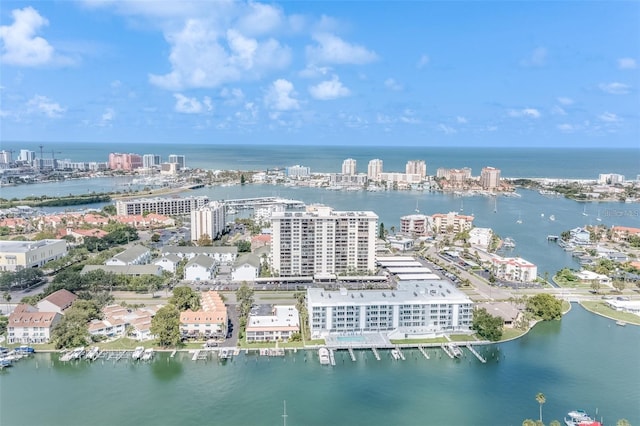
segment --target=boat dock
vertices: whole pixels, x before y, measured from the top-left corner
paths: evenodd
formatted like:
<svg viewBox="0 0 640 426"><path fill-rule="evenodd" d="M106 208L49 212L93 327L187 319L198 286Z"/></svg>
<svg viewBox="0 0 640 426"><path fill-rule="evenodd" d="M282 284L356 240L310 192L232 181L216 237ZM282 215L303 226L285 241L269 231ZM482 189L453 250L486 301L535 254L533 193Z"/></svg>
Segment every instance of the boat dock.
<svg viewBox="0 0 640 426"><path fill-rule="evenodd" d="M486 363L486 359L479 354L471 344L468 344L467 347L471 353L475 355L482 363Z"/></svg>
<svg viewBox="0 0 640 426"><path fill-rule="evenodd" d="M405 359L406 361L406 359L401 349L397 346L396 346L395 350L396 349L400 359L404 361Z"/></svg>
<svg viewBox="0 0 640 426"><path fill-rule="evenodd" d="M350 357L353 362L357 361L356 360L355 354L353 348L349 347L348 350Z"/></svg>
<svg viewBox="0 0 640 426"><path fill-rule="evenodd" d="M371 348L375 358L376 358L377 361L380 361L381 359L379 354L376 348L374 347Z"/></svg>
<svg viewBox="0 0 640 426"><path fill-rule="evenodd" d="M330 349L329 352L330 364L331 366L335 366L336 365L335 358L334 350L332 349Z"/></svg>
<svg viewBox="0 0 640 426"><path fill-rule="evenodd" d="M419 350L426 359L430 359L430 358L424 347L425 346L419 345L418 348Z"/></svg>
<svg viewBox="0 0 640 426"><path fill-rule="evenodd" d="M455 358L453 353L447 344L442 344L441 347L446 354L452 359L454 359Z"/></svg>

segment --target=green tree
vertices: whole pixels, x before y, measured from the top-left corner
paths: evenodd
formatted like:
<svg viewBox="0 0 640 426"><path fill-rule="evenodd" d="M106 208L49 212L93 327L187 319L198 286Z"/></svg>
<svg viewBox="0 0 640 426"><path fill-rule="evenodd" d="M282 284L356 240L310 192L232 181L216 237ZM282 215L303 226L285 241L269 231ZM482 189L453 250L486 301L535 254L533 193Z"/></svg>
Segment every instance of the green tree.
<svg viewBox="0 0 640 426"><path fill-rule="evenodd" d="M239 253L247 252L251 252L251 242L244 240L240 240L235 243Z"/></svg>
<svg viewBox="0 0 640 426"><path fill-rule="evenodd" d="M591 283L591 288L595 293L599 293L599 291L601 287L600 281L598 279L594 279Z"/></svg>
<svg viewBox="0 0 640 426"><path fill-rule="evenodd" d="M243 174L241 174L240 179L240 183L241 185L245 185L246 181L245 175Z"/></svg>
<svg viewBox="0 0 640 426"><path fill-rule="evenodd" d="M240 287L236 291L236 299L240 306L240 313L242 317L246 317L250 311L252 305L254 301L254 292L253 288L249 287L247 283L243 281Z"/></svg>
<svg viewBox="0 0 640 426"><path fill-rule="evenodd" d="M87 325L90 320L99 318L100 311L94 301L77 299L65 312L65 314L60 321L52 330L52 339L57 349L65 348L69 348L87 345L90 340Z"/></svg>
<svg viewBox="0 0 640 426"><path fill-rule="evenodd" d="M481 338L492 341L498 341L502 337L504 321L501 317L491 315L485 308L479 308L474 310L473 319L471 329L476 331L476 332Z"/></svg>
<svg viewBox="0 0 640 426"><path fill-rule="evenodd" d="M159 309L156 314L153 318L152 317L150 332L157 337L158 344L163 347L176 346L180 343L181 339L179 326L180 324L180 314L176 306L169 304Z"/></svg>
<svg viewBox="0 0 640 426"><path fill-rule="evenodd" d="M153 233L151 237L151 241L155 243L159 242L161 238L161 235L157 233Z"/></svg>
<svg viewBox="0 0 640 426"><path fill-rule="evenodd" d="M612 285L618 292L622 292L625 289L626 285L624 281L619 279L615 279L614 281L613 279Z"/></svg>
<svg viewBox="0 0 640 426"><path fill-rule="evenodd" d="M378 236L379 239L385 239L385 230L384 223L381 222L379 225L379 229Z"/></svg>
<svg viewBox="0 0 640 426"><path fill-rule="evenodd" d="M631 423L626 419L619 419L616 424L616 426L631 426Z"/></svg>
<svg viewBox="0 0 640 426"><path fill-rule="evenodd" d="M116 215L117 213L117 211L115 205L114 205L110 204L112 205L107 205L102 208L102 212L107 215Z"/></svg>
<svg viewBox="0 0 640 426"><path fill-rule="evenodd" d="M8 318L9 317L0 315L0 335L4 335L7 330L8 320Z"/></svg>
<svg viewBox="0 0 640 426"><path fill-rule="evenodd" d="M523 421L522 426L536 426L536 422L534 420L530 419L527 419Z"/></svg>
<svg viewBox="0 0 640 426"><path fill-rule="evenodd" d="M169 303L175 306L180 312L188 309L195 310L200 309L200 295L189 287L185 286L178 286L173 289L173 296L169 299Z"/></svg>
<svg viewBox="0 0 640 426"><path fill-rule="evenodd" d="M558 420L554 420L550 422L549 426L561 426L561 424Z"/></svg>
<svg viewBox="0 0 640 426"><path fill-rule="evenodd" d="M204 233L197 241L197 245L200 246L204 247L205 246L212 246L213 243L211 238L208 234Z"/></svg>
<svg viewBox="0 0 640 426"><path fill-rule="evenodd" d="M541 423L543 421L542 414L542 407L543 405L546 401L546 399L543 393L537 393L535 398L536 400L539 404L539 414L540 416L539 419Z"/></svg>
<svg viewBox="0 0 640 426"><path fill-rule="evenodd" d="M526 311L530 313L536 317L546 321L549 320L560 319L562 315L562 301L549 294L541 293L527 299L526 304Z"/></svg>

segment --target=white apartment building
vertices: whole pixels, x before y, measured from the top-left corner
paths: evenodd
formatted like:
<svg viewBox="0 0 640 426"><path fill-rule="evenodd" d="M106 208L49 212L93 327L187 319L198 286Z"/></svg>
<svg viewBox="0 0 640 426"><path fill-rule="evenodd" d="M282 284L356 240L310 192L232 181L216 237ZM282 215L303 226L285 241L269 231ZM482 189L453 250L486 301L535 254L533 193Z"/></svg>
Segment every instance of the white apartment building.
<svg viewBox="0 0 640 426"><path fill-rule="evenodd" d="M271 216L273 237L271 248L272 267L281 276L341 275L358 271L362 272L375 270L375 245L378 215L370 211L337 211L325 206L319 206L304 212L287 212L275 213Z"/></svg>
<svg viewBox="0 0 640 426"><path fill-rule="evenodd" d="M309 325L312 338L321 338L333 335L374 332L384 333L391 337L405 338L410 337L427 337L449 333L470 332L473 314L473 303L468 297L446 281L442 280L401 281L396 290L348 290L343 288L338 291L327 291L321 288L307 288L307 307L309 315Z"/></svg>
<svg viewBox="0 0 640 426"><path fill-rule="evenodd" d="M473 246L479 247L486 250L489 246L493 235L493 232L491 228L477 228L477 227L470 230L469 235L469 243Z"/></svg>
<svg viewBox="0 0 640 426"><path fill-rule="evenodd" d="M428 236L431 232L431 219L429 216L422 214L414 214L401 217L400 232L405 235L409 235L417 237Z"/></svg>
<svg viewBox="0 0 640 426"><path fill-rule="evenodd" d="M435 227L435 232L440 234L451 233L458 233L467 230L471 230L473 224L474 216L460 215L455 212L450 212L446 214L436 214L432 215L433 226Z"/></svg>
<svg viewBox="0 0 640 426"><path fill-rule="evenodd" d="M492 271L497 278L513 282L533 282L537 277L537 266L534 264L526 260L519 257L511 258L507 257L503 257L493 254L491 257Z"/></svg>
<svg viewBox="0 0 640 426"><path fill-rule="evenodd" d="M175 215L190 214L192 210L205 206L210 202L208 196L195 196L197 197L173 198L147 198L132 200L118 200L116 203L117 214L122 216L133 215L140 215L146 212L164 215Z"/></svg>
<svg viewBox="0 0 640 426"><path fill-rule="evenodd" d="M625 180L625 176L620 174L616 174L608 173L606 174L599 174L598 180L598 184L609 185L620 184L624 184Z"/></svg>
<svg viewBox="0 0 640 426"><path fill-rule="evenodd" d="M481 172L480 179L480 184L484 190L490 190L497 189L500 185L500 178L501 170L493 167L484 167Z"/></svg>
<svg viewBox="0 0 640 426"><path fill-rule="evenodd" d="M186 159L184 155L178 155L172 154L168 156L168 163L173 163L178 165L178 169L180 170L185 168L186 166Z"/></svg>
<svg viewBox="0 0 640 426"><path fill-rule="evenodd" d="M161 163L161 158L159 155L151 154L147 154L143 155L143 168L150 169L155 167L159 167Z"/></svg>
<svg viewBox="0 0 640 426"><path fill-rule="evenodd" d="M20 152L18 160L26 163L31 164L36 157L34 151L31 151L27 149L21 149Z"/></svg>
<svg viewBox="0 0 640 426"><path fill-rule="evenodd" d="M383 160L379 159L374 159L369 161L368 165L367 174L368 179L374 181L379 181L379 176L383 171Z"/></svg>
<svg viewBox="0 0 640 426"><path fill-rule="evenodd" d="M246 342L279 341L286 341L290 338L292 334L300 331L299 313L295 306L285 305L275 305L270 315L250 315L246 328Z"/></svg>
<svg viewBox="0 0 640 426"><path fill-rule="evenodd" d="M305 178L310 176L311 172L309 167L298 165L293 166L287 167L286 172L287 177L295 179Z"/></svg>
<svg viewBox="0 0 640 426"><path fill-rule="evenodd" d="M342 167L342 174L349 175L354 175L357 173L356 164L356 160L351 158L350 158L343 160Z"/></svg>
<svg viewBox="0 0 640 426"><path fill-rule="evenodd" d="M406 175L419 175L423 180L426 176L427 172L426 164L424 160L409 160L406 165L405 169Z"/></svg>
<svg viewBox="0 0 640 426"><path fill-rule="evenodd" d="M117 254L110 259L105 262L105 265L118 265L122 266L127 265L141 265L148 264L151 259L151 253L149 249L142 245L136 244Z"/></svg>
<svg viewBox="0 0 640 426"><path fill-rule="evenodd" d="M52 239L47 239L36 241L0 241L0 271L10 271L14 272L22 269L34 267L40 267L52 260L59 259L67 254L67 244L66 240Z"/></svg>
<svg viewBox="0 0 640 426"><path fill-rule="evenodd" d="M12 159L12 151L1 150L0 153L0 164L10 164L13 162Z"/></svg>
<svg viewBox="0 0 640 426"><path fill-rule="evenodd" d="M52 330L63 316L57 312L39 312L33 307L27 304L19 304L9 316L7 327L7 343L13 344L47 343L50 339Z"/></svg>
<svg viewBox="0 0 640 426"><path fill-rule="evenodd" d="M213 240L219 237L224 232L226 224L226 208L225 204L214 200L207 205L191 211L191 240L196 241L206 234L208 236Z"/></svg>

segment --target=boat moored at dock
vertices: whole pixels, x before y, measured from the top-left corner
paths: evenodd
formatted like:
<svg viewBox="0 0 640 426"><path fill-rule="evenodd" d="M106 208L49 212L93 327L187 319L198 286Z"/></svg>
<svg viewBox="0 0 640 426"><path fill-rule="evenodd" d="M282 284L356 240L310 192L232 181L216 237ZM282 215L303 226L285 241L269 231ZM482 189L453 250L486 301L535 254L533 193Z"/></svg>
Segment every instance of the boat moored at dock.
<svg viewBox="0 0 640 426"><path fill-rule="evenodd" d="M574 410L570 411L564 419L566 426L602 426L601 422L595 420L591 417L583 410Z"/></svg>
<svg viewBox="0 0 640 426"><path fill-rule="evenodd" d="M145 349L143 346L140 346L136 347L131 357L134 360L139 360L143 356Z"/></svg>

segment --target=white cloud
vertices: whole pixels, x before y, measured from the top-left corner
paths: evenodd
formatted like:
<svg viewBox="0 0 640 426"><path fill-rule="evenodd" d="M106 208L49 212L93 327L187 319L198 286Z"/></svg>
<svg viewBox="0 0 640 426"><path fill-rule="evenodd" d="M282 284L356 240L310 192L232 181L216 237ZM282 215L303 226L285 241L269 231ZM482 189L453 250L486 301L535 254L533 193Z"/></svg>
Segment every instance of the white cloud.
<svg viewBox="0 0 640 426"><path fill-rule="evenodd" d="M619 59L618 60L618 68L621 69L635 69L637 68L637 64L635 59L631 58L621 58Z"/></svg>
<svg viewBox="0 0 640 426"><path fill-rule="evenodd" d="M307 58L311 64L365 64L375 61L378 57L376 53L367 49L361 45L351 44L332 34L328 33L319 33L312 36L317 43L316 45L306 47Z"/></svg>
<svg viewBox="0 0 640 426"><path fill-rule="evenodd" d="M460 124L466 124L468 121L465 117L461 116L457 116L456 118L456 122Z"/></svg>
<svg viewBox="0 0 640 426"><path fill-rule="evenodd" d="M331 100L343 97L349 96L351 93L349 89L343 85L338 76L334 75L331 80L327 80L322 82L314 86L309 87L309 91L312 97L319 100Z"/></svg>
<svg viewBox="0 0 640 426"><path fill-rule="evenodd" d="M545 65L548 53L546 48L542 47L538 47L533 50L526 58L520 61L520 66L531 67L540 67Z"/></svg>
<svg viewBox="0 0 640 426"><path fill-rule="evenodd" d="M278 111L284 111L295 110L300 108L298 100L293 97L296 95L293 84L289 81L284 79L278 79L271 84L264 98L265 105L271 109Z"/></svg>
<svg viewBox="0 0 640 426"><path fill-rule="evenodd" d="M169 57L172 68L170 73L163 75L150 74L149 78L151 83L169 90L179 90L185 88L203 88L216 87L226 83L259 78L268 71L285 68L291 61L290 49L271 38L261 41L246 36L236 29L228 29L222 36L210 22L197 19L188 19L181 31L165 34L171 46L171 53Z"/></svg>
<svg viewBox="0 0 640 426"><path fill-rule="evenodd" d="M429 64L430 60L430 58L428 55L424 54L419 58L419 59L416 66L417 66L418 69L421 69L425 67Z"/></svg>
<svg viewBox="0 0 640 426"><path fill-rule="evenodd" d="M404 87L396 81L396 80L392 78L388 78L384 83L385 87L386 87L391 90L397 91L401 91Z"/></svg>
<svg viewBox="0 0 640 426"><path fill-rule="evenodd" d="M279 28L284 23L284 16L281 9L278 8L271 5L253 2L249 2L247 5L247 10L245 14L241 16L237 25L237 28L245 34L257 36L269 33Z"/></svg>
<svg viewBox="0 0 640 426"><path fill-rule="evenodd" d="M0 26L0 38L2 41L2 51L1 60L6 64L22 66L35 66L47 64L53 60L54 56L54 48L43 38L35 35L41 27L48 25L48 20L40 15L36 10L31 7L27 7L23 9L15 9L11 12L14 19L13 25L5 26Z"/></svg>
<svg viewBox="0 0 640 426"><path fill-rule="evenodd" d="M559 103L566 106L567 105L571 105L574 103L573 99L566 97L558 97L557 99L558 103Z"/></svg>
<svg viewBox="0 0 640 426"><path fill-rule="evenodd" d="M40 113L50 118L60 118L66 112L66 108L61 107L59 103L53 101L47 97L39 95L35 95L34 97L30 99L27 103L28 111L31 112Z"/></svg>
<svg viewBox="0 0 640 426"><path fill-rule="evenodd" d="M564 133L572 133L577 130L577 127L571 124L565 123L557 125L558 130L559 130Z"/></svg>
<svg viewBox="0 0 640 426"><path fill-rule="evenodd" d="M613 113L608 112L604 112L604 113L598 116L598 118L602 121L609 123L617 123L623 120L615 114Z"/></svg>
<svg viewBox="0 0 640 426"><path fill-rule="evenodd" d="M317 66L314 64L308 64L306 68L299 72L299 76L305 78L315 78L327 75L331 71L331 67L326 67Z"/></svg>
<svg viewBox="0 0 640 426"><path fill-rule="evenodd" d="M604 92L610 94L620 95L629 94L631 90L631 86L622 83L616 82L610 83L600 83L599 88Z"/></svg>
<svg viewBox="0 0 640 426"><path fill-rule="evenodd" d="M454 128L444 124L439 124L438 126L438 130L448 135L449 134L453 134L457 133L457 130Z"/></svg>
<svg viewBox="0 0 640 426"><path fill-rule="evenodd" d="M567 115L566 111L561 107L557 105L556 105L551 109L551 113L555 115Z"/></svg>
<svg viewBox="0 0 640 426"><path fill-rule="evenodd" d="M187 97L179 93L175 93L173 97L177 100L174 108L176 112L182 113L193 114L198 114L207 111L211 111L213 107L210 97L205 96L202 102L195 98Z"/></svg>
<svg viewBox="0 0 640 426"><path fill-rule="evenodd" d="M511 117L515 117L538 118L542 115L540 113L537 109L531 108L524 108L526 109L516 110L509 110L507 114Z"/></svg>
<svg viewBox="0 0 640 426"><path fill-rule="evenodd" d="M116 115L115 110L112 108L106 108L104 112L101 116L101 118L98 124L98 125L102 127L106 127L110 126Z"/></svg>
<svg viewBox="0 0 640 426"><path fill-rule="evenodd" d="M231 89L227 88L223 88L220 92L220 96L225 99L225 104L231 105L235 105L239 104L243 101L245 96L242 90L238 88L233 88Z"/></svg>

